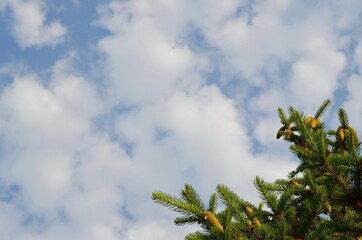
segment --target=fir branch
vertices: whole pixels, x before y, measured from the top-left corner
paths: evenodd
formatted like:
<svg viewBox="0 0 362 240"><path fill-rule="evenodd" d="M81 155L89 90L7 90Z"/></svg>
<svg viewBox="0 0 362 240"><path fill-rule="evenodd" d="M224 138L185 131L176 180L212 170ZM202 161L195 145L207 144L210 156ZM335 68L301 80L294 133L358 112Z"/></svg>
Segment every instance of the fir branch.
<svg viewBox="0 0 362 240"><path fill-rule="evenodd" d="M336 154L330 154L326 159L326 164L332 168L336 174L341 174L343 173L348 175L351 169L351 165L353 164L353 159L351 155L344 153L338 153ZM325 175L329 176L331 174L325 174Z"/></svg>
<svg viewBox="0 0 362 240"><path fill-rule="evenodd" d="M226 186L222 185L218 185L217 187L217 191L221 199L227 207L231 209L237 216L238 218L248 226L246 219L246 215L245 214L241 209L245 205L244 201L240 199L237 195Z"/></svg>
<svg viewBox="0 0 362 240"><path fill-rule="evenodd" d="M303 239L307 238L308 239L307 235L311 233L315 229L314 226L318 221L319 217L318 215L323 211L323 205L324 199L322 195L323 194L313 194L312 196L303 200L301 207L299 207L299 216L300 214L299 220L298 227L297 225L298 236Z"/></svg>
<svg viewBox="0 0 362 240"><path fill-rule="evenodd" d="M258 234L254 227L249 224L246 218L246 214L241 211L240 207L247 206L247 205L251 206L255 208L253 205L242 200L232 191L227 187L223 185L218 185L217 187L217 191L221 198L227 206L229 208L237 215L238 219L239 220L244 223L247 228L247 230L251 232L255 238L256 238L260 240L264 238Z"/></svg>
<svg viewBox="0 0 362 240"><path fill-rule="evenodd" d="M317 146L319 151L319 155L322 160L324 161L327 157L328 147L327 143L327 139L324 131L322 130L324 129L319 129L316 136L317 138Z"/></svg>
<svg viewBox="0 0 362 240"><path fill-rule="evenodd" d="M298 127L301 138L305 139L305 143L306 141L308 144L308 146L313 147L311 148L316 149L316 143L314 138L313 137L312 132L307 126L307 125L304 120L305 118L303 112L298 111L291 107L289 109L291 116L292 120L295 122L297 127Z"/></svg>
<svg viewBox="0 0 362 240"><path fill-rule="evenodd" d="M278 112L278 114L282 124L284 125L288 125L289 123L288 118L287 118L283 109L279 107L277 110Z"/></svg>
<svg viewBox="0 0 362 240"><path fill-rule="evenodd" d="M174 220L175 225L181 225L181 226L183 225L196 223L200 223L202 219L200 217L194 216L188 216L184 217L176 217Z"/></svg>
<svg viewBox="0 0 362 240"><path fill-rule="evenodd" d="M185 188L182 190L181 191L181 195L182 199L186 201L195 205L201 209L205 209L205 208L204 204L196 190L190 185L189 184L185 184Z"/></svg>
<svg viewBox="0 0 362 240"><path fill-rule="evenodd" d="M329 173L332 174L332 175L343 188L349 196L350 195L352 194L351 190L348 185L343 179L341 176L336 173L332 166L326 163L325 164L325 165Z"/></svg>
<svg viewBox="0 0 362 240"><path fill-rule="evenodd" d="M355 135L357 135L354 129L350 128L346 130L345 134L345 138L344 142L347 149L349 153L353 155L356 158L358 158L359 153L358 152L360 148L358 147L360 144L359 140L358 142L358 137Z"/></svg>
<svg viewBox="0 0 362 240"><path fill-rule="evenodd" d="M345 161L345 166L349 170L351 182L350 184L353 191L353 193L362 203L362 177L361 156L360 152L361 150L361 144L359 141L356 146L356 140L354 134L357 134L351 129L347 129L345 137L345 141L348 153L348 156L343 159L345 159L351 160L347 162Z"/></svg>
<svg viewBox="0 0 362 240"><path fill-rule="evenodd" d="M327 130L326 132L328 136L335 136L337 131L335 130Z"/></svg>
<svg viewBox="0 0 362 240"><path fill-rule="evenodd" d="M314 155L312 151L306 149L306 148L299 146L301 145L292 144L294 145L290 145L290 149L292 153L299 157L300 159L304 161L308 161L313 158Z"/></svg>
<svg viewBox="0 0 362 240"><path fill-rule="evenodd" d="M190 233L185 236L185 240L207 240L209 239L209 235L205 233L198 231L194 233Z"/></svg>
<svg viewBox="0 0 362 240"><path fill-rule="evenodd" d="M291 191L285 191L285 192L281 194L277 202L277 213L279 214L283 212L289 208L290 206L291 201L293 196L293 192Z"/></svg>
<svg viewBox="0 0 362 240"><path fill-rule="evenodd" d="M331 100L329 99L327 99L324 101L323 102L316 112L314 118L320 118L324 113L330 105L331 104Z"/></svg>
<svg viewBox="0 0 362 240"><path fill-rule="evenodd" d="M351 169L351 187L353 190L353 194L357 197L358 201L362 202L362 169L360 164Z"/></svg>
<svg viewBox="0 0 362 240"><path fill-rule="evenodd" d="M190 216L201 216L203 213L203 209L202 209L194 204L186 202L185 201L181 199L165 193L158 191L152 193L152 198L155 202L172 210L173 211Z"/></svg>
<svg viewBox="0 0 362 240"><path fill-rule="evenodd" d="M278 211L277 206L277 200L276 196L272 193L274 192L270 190L265 182L265 181L258 177L256 177L254 181L254 185L256 186L257 190L260 195L261 198L272 211L275 215Z"/></svg>
<svg viewBox="0 0 362 240"><path fill-rule="evenodd" d="M218 202L218 197L216 193L213 193L210 197L209 202L209 206L208 211L213 212L211 213L215 213L217 208Z"/></svg>
<svg viewBox="0 0 362 240"><path fill-rule="evenodd" d="M221 213L219 218L221 223L224 227L224 237L227 239L231 239L231 237L234 230L234 234L236 234L235 229L232 228L232 213L231 209L226 208L222 213Z"/></svg>
<svg viewBox="0 0 362 240"><path fill-rule="evenodd" d="M348 116L346 112L343 108L340 108L338 111L339 120L341 125L342 125L343 128L347 128L349 125L349 121Z"/></svg>
<svg viewBox="0 0 362 240"><path fill-rule="evenodd" d="M304 180L306 184L307 185L309 186L311 190L315 192L317 188L317 183L315 175L313 171L309 169L308 169L304 171Z"/></svg>
<svg viewBox="0 0 362 240"><path fill-rule="evenodd" d="M285 179L277 179L276 181L275 179L273 186L270 187L271 190L276 191L282 192L287 191L290 187L290 181Z"/></svg>

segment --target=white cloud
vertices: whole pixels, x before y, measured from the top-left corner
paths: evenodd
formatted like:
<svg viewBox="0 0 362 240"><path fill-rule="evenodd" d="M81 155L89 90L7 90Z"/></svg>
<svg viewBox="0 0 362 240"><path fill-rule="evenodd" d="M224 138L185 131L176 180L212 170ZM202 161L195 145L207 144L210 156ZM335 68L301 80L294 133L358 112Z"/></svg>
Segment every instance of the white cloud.
<svg viewBox="0 0 362 240"><path fill-rule="evenodd" d="M33 133L39 133L35 136L43 137L56 143L61 143L65 144L70 139L76 136L78 136L88 128L89 128L89 123L80 119L69 112L51 91L49 91L39 84L35 77L28 76L24 77L19 77L15 79L13 84L5 91L2 97L2 112L20 126L16 127L12 127L7 131L12 131L13 134L21 134L24 141L29 141L32 137L34 145L38 141L37 137L34 138ZM57 126L56 130L53 126ZM69 125L73 126L70 129Z"/></svg>
<svg viewBox="0 0 362 240"><path fill-rule="evenodd" d="M0 225L1 223L0 232L1 236L5 239L14 239L20 229L20 225L21 219L22 218L21 213L17 210L15 206L2 202L0 202Z"/></svg>
<svg viewBox="0 0 362 240"><path fill-rule="evenodd" d="M153 214L152 205L145 200L150 197L143 194L157 189L170 192L175 192L175 188L181 188L185 182L195 185L205 199L214 191L217 184L222 183L229 185L234 189L241 190L245 197L250 200L257 201L256 192L252 184L253 179L257 173L264 177L271 179L284 175L296 165L280 155L275 156L271 154L258 156L252 156L251 151L251 138L247 136L244 121L235 108L232 101L221 94L217 87L212 86L203 88L192 94L186 94L182 92L176 92L169 98L152 106L148 105L120 117L118 121L118 129L121 135L126 137L129 141L135 143L132 166L129 172L124 176L128 183L126 188L140 198L127 205L135 217L146 218ZM278 157L283 164L284 168L274 162Z"/></svg>
<svg viewBox="0 0 362 240"><path fill-rule="evenodd" d="M338 77L346 63L344 54L340 52L329 42L321 36L315 36L308 39L303 47L305 51L306 56L297 61L293 66L293 74L290 89L296 100L296 101L307 105L320 104L325 98L332 98L334 92L337 88L338 84Z"/></svg>
<svg viewBox="0 0 362 240"><path fill-rule="evenodd" d="M5 0L1 0L0 3L0 9L1 11L5 9L7 4L7 1Z"/></svg>
<svg viewBox="0 0 362 240"><path fill-rule="evenodd" d="M358 66L360 73L362 70L362 40L360 40L357 45L355 51L354 60L355 64Z"/></svg>
<svg viewBox="0 0 362 240"><path fill-rule="evenodd" d="M7 6L11 9L13 17L12 33L17 42L22 48L31 47L54 46L64 41L64 37L67 32L66 27L56 20L46 24L46 10L43 2L35 0L30 1L20 0L6 0L3 7Z"/></svg>
<svg viewBox="0 0 362 240"><path fill-rule="evenodd" d="M182 46L177 45L173 40L163 33L148 19L135 19L122 34L117 33L113 36L102 39L99 44L99 48L107 57L104 71L109 78L109 82L107 82L111 95L124 102L134 103L148 101L166 96L183 84L187 84L184 80L180 83L180 78L191 77L187 82L198 81L194 76L188 74L196 64L197 60L190 50ZM121 21L120 28L123 23Z"/></svg>
<svg viewBox="0 0 362 240"><path fill-rule="evenodd" d="M0 177L7 182L21 186L19 196L6 206L5 204L0 205L0 212L5 211L17 203L20 207L12 210L16 212L12 225L23 230L16 229L19 234L12 232L5 233L13 239L118 239L119 232L123 225L119 212L124 200L118 187L121 180L122 172L126 171L129 160L127 156L120 146L114 143L105 135L94 130L93 120L103 112L101 100L93 85L84 79L70 74L66 66L71 64L65 60L60 60L53 69L53 77L45 87L37 77L27 75L15 78L12 84L5 89L1 97L1 126L0 130L3 143L3 157L8 160L0 162ZM36 221L30 223L24 227L19 227L31 214L42 217L44 224Z"/></svg>

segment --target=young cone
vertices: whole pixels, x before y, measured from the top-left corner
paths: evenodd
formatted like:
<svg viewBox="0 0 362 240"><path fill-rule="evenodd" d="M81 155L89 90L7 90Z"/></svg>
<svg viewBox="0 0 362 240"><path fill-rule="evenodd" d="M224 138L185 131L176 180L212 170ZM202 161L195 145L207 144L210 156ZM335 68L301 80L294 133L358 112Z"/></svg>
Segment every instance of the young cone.
<svg viewBox="0 0 362 240"><path fill-rule="evenodd" d="M261 224L258 218L254 217L253 220L254 223L257 228L261 228Z"/></svg>
<svg viewBox="0 0 362 240"><path fill-rule="evenodd" d="M250 207L247 206L245 209L248 214L250 215L254 213L254 210Z"/></svg>
<svg viewBox="0 0 362 240"><path fill-rule="evenodd" d="M209 211L205 211L204 214L204 218L209 225L217 228L223 232L224 231L222 226L214 214Z"/></svg>

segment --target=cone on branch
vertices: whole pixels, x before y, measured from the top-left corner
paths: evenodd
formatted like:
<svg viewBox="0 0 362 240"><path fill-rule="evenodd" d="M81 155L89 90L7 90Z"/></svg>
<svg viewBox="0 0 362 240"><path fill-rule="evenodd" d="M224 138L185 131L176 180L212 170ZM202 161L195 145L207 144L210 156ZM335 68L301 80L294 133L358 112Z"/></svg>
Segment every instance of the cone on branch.
<svg viewBox="0 0 362 240"><path fill-rule="evenodd" d="M349 126L345 127L341 126L339 126L336 132L336 136L337 140L340 144L343 144L345 139L346 133L348 131L350 131L352 137L355 145L357 145L359 142L359 138L357 133L355 129Z"/></svg>
<svg viewBox="0 0 362 240"><path fill-rule="evenodd" d="M332 208L329 202L327 200L324 205L326 210L326 212L324 213L328 214L332 212Z"/></svg>
<svg viewBox="0 0 362 240"><path fill-rule="evenodd" d="M310 116L306 118L305 121L311 128L321 127L322 125L322 123L320 119L318 118L314 118Z"/></svg>
<svg viewBox="0 0 362 240"><path fill-rule="evenodd" d="M288 130L285 130L285 138L286 140L290 140L292 136L293 133L292 132L290 129L286 129Z"/></svg>
<svg viewBox="0 0 362 240"><path fill-rule="evenodd" d="M254 217L253 220L253 222L257 228L261 228L261 224L258 218L256 217Z"/></svg>
<svg viewBox="0 0 362 240"><path fill-rule="evenodd" d="M254 211L251 207L246 206L248 207L245 207L246 212L250 215L251 215L255 212Z"/></svg>
<svg viewBox="0 0 362 240"><path fill-rule="evenodd" d="M300 185L296 180L292 179L291 178L290 183L293 185L299 187Z"/></svg>
<svg viewBox="0 0 362 240"><path fill-rule="evenodd" d="M204 218L209 225L209 226L218 228L219 230L223 232L224 230L222 226L219 221L213 213L209 211L205 211L203 214Z"/></svg>

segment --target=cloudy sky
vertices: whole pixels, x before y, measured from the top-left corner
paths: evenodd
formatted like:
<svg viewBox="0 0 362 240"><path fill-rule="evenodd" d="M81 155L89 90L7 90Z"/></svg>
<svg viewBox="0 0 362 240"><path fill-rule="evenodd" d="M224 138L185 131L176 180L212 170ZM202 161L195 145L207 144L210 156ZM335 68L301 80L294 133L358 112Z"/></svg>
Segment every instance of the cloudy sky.
<svg viewBox="0 0 362 240"><path fill-rule="evenodd" d="M177 195L185 183L194 185L206 201L218 183L226 184L246 199L255 203L259 201L252 183L253 178L258 175L268 180L284 177L299 163L288 151L288 144L274 138L280 124L276 112L277 106L286 107L293 105L311 115L324 99L330 98L334 103L324 119L330 128L337 128L336 110L342 106L349 112L352 125L361 133L362 102L362 4L360 0L299 1L283 0L113 0L107 1L83 0L0 0L0 237L5 240L137 240L178 240L196 227L175 227L171 221L175 215L150 200L150 193L156 189Z"/></svg>

